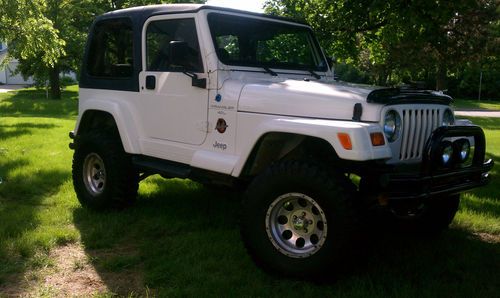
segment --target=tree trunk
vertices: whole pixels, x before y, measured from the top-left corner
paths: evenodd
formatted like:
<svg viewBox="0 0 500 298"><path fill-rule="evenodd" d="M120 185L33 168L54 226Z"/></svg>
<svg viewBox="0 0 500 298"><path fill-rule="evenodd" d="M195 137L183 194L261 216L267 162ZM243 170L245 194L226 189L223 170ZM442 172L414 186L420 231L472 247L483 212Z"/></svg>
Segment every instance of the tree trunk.
<svg viewBox="0 0 500 298"><path fill-rule="evenodd" d="M382 86L386 86L387 82L387 70L385 66L383 67L381 67L378 72L377 85Z"/></svg>
<svg viewBox="0 0 500 298"><path fill-rule="evenodd" d="M54 99L61 99L61 97L60 78L59 77L60 69L59 65L55 65L55 66L49 69L49 74L50 90L51 98Z"/></svg>
<svg viewBox="0 0 500 298"><path fill-rule="evenodd" d="M444 64L440 64L438 67L436 75L436 90L446 90L447 88L447 69L445 65Z"/></svg>

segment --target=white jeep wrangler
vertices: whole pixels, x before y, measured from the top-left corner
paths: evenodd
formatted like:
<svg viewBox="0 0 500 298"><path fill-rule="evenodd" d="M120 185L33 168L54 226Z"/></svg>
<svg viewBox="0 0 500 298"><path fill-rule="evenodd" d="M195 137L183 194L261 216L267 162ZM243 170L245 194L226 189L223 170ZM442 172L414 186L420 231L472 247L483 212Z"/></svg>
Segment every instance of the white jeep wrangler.
<svg viewBox="0 0 500 298"><path fill-rule="evenodd" d="M158 5L126 9L107 13L97 18L92 26L86 47L80 82L79 116L70 146L74 150L73 179L76 193L81 204L94 209L129 204L135 200L139 181L152 174L159 174L166 178L188 178L205 183L242 186L246 188L241 217L242 238L253 258L266 268L289 275L308 276L336 266L345 258L350 236L354 233L359 209L382 206L403 223L409 223L427 231L436 231L447 227L457 211L460 192L486 184L493 162L485 159L485 141L483 132L477 125L456 125L450 105L451 98L439 92L393 88L389 89L361 87L335 81L329 64L309 26L288 19L202 5Z"/></svg>

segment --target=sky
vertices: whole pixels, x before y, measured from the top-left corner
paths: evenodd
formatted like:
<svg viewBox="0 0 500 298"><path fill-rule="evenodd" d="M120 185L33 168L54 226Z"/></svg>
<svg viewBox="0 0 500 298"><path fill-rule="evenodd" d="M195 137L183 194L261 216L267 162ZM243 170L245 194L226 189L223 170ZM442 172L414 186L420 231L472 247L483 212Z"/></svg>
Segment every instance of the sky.
<svg viewBox="0 0 500 298"><path fill-rule="evenodd" d="M263 10L262 7L265 1L266 0L209 0L205 3L209 5L210 5L227 7L255 12L261 12L262 14Z"/></svg>

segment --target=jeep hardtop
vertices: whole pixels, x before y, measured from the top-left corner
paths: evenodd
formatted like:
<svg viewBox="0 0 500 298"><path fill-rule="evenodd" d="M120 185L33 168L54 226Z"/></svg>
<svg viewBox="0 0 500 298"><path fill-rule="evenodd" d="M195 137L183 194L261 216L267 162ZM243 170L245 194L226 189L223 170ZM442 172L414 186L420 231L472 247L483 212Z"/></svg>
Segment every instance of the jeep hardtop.
<svg viewBox="0 0 500 298"><path fill-rule="evenodd" d="M257 262L267 269L295 276L309 276L337 266L346 260L347 249L363 211L376 206L389 211L396 225L409 226L428 232L440 231L450 224L458 208L459 193L486 184L493 162L485 159L485 139L482 129L462 120L455 120L450 97L440 92L399 88L364 87L336 81L331 67L309 25L283 18L203 5L156 5L119 10L99 16L91 26L81 72L78 118L70 146L74 150L73 167L74 188L81 204L93 208L104 208L128 205L136 199L139 182L150 175L159 174L166 178L189 178L203 183L241 187L245 189L242 202L241 233L247 249Z"/></svg>

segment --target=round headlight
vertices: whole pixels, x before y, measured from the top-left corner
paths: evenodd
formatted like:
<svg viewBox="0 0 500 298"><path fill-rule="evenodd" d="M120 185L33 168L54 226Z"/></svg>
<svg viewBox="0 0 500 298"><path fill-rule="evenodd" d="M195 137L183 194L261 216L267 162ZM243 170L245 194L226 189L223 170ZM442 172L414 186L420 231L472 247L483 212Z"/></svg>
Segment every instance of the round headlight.
<svg viewBox="0 0 500 298"><path fill-rule="evenodd" d="M384 133L389 142L393 142L398 138L401 127L401 118L399 114L394 110L391 110L386 113L384 120Z"/></svg>
<svg viewBox="0 0 500 298"><path fill-rule="evenodd" d="M453 152L454 152L452 143L448 141L446 141L442 143L441 148L441 161L443 166L450 166L453 158Z"/></svg>
<svg viewBox="0 0 500 298"><path fill-rule="evenodd" d="M468 158L470 154L470 144L469 140L465 139L460 139L454 142L454 149L456 153L455 154L457 155L457 159L461 162L465 162Z"/></svg>
<svg viewBox="0 0 500 298"><path fill-rule="evenodd" d="M449 126L454 124L455 120L453 112L449 109L446 109L443 115L442 126Z"/></svg>

